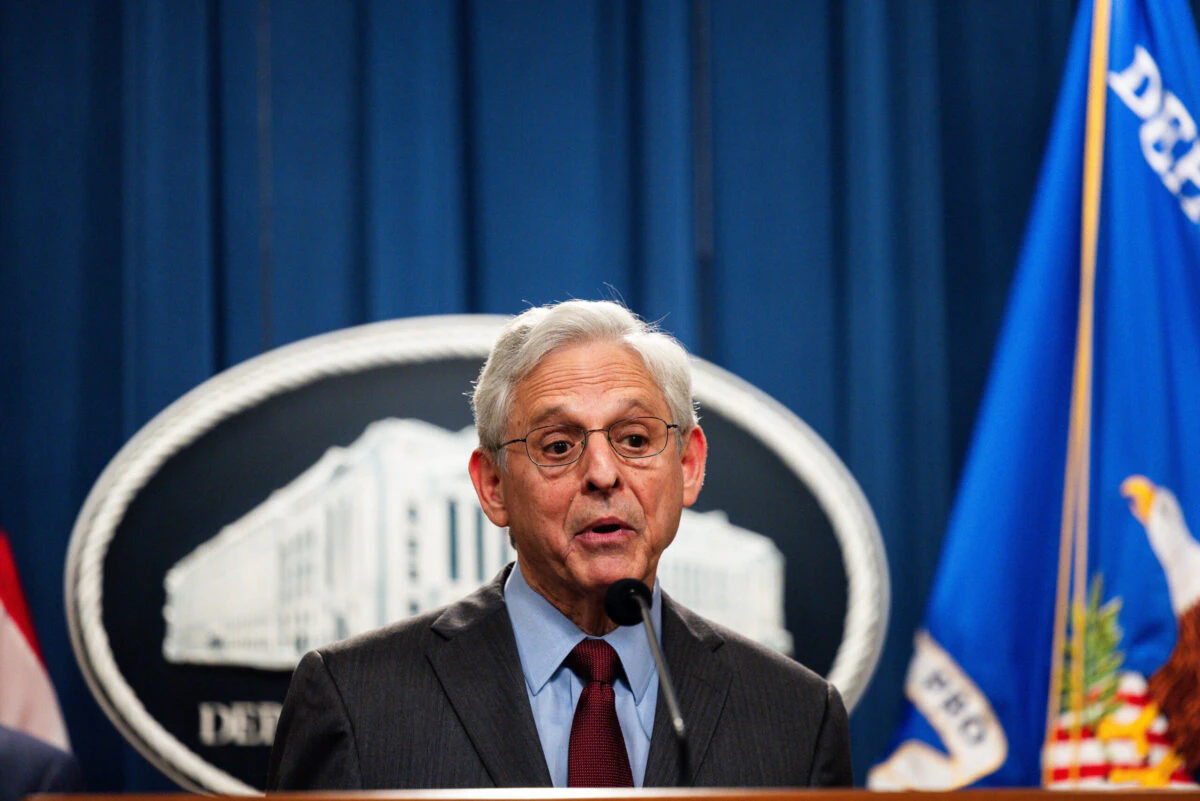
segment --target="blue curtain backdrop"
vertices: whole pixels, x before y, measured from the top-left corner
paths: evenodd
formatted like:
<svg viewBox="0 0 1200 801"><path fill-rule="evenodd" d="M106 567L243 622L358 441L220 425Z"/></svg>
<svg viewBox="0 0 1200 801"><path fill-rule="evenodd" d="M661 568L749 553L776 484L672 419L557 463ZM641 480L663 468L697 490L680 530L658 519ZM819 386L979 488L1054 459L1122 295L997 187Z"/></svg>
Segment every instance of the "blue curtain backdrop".
<svg viewBox="0 0 1200 801"><path fill-rule="evenodd" d="M61 570L74 517L98 473L129 436L171 401L219 371L273 347L333 329L399 316L467 312L514 313L532 302L617 295L645 317L660 319L694 351L763 388L814 426L849 465L879 516L892 571L894 604L888 644L874 683L852 718L857 776L885 753L901 704L901 687L1002 311L1060 79L1075 2L880 0L591 2L198 0L19 0L0 4L0 526L8 529L47 659L91 790L153 790L173 787L124 743L92 699L70 652L63 611Z"/></svg>

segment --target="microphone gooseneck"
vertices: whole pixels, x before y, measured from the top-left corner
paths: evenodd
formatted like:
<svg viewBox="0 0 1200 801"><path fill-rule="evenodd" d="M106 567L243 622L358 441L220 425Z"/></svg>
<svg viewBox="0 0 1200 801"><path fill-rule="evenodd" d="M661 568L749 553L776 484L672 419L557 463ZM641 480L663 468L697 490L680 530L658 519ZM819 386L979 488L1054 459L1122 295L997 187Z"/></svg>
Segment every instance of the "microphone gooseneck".
<svg viewBox="0 0 1200 801"><path fill-rule="evenodd" d="M653 596L646 584L634 578L625 578L615 582L606 590L605 603L606 614L618 625L625 626L644 624L644 628L660 680L660 687L670 718L671 726L679 748L682 785L686 786L690 784L685 725L671 678L650 615L650 606Z"/></svg>

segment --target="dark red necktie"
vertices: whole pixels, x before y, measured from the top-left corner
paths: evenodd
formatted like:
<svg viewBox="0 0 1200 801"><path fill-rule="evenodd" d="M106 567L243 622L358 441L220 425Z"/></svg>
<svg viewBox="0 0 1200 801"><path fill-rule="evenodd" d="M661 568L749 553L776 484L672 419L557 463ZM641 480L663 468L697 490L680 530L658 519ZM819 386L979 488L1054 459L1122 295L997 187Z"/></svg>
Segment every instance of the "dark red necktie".
<svg viewBox="0 0 1200 801"><path fill-rule="evenodd" d="M613 683L620 671L620 660L614 649L605 641L598 639L585 639L576 646L566 659L566 665L584 681L585 685L576 707L569 743L568 787L633 787L633 782L629 760L616 712Z"/></svg>

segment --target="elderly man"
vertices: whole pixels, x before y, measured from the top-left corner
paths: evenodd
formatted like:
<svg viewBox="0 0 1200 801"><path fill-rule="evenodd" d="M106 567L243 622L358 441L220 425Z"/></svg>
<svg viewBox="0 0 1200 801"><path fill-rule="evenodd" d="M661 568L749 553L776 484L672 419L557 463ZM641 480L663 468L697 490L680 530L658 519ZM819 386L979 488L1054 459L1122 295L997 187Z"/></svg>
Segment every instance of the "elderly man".
<svg viewBox="0 0 1200 801"><path fill-rule="evenodd" d="M851 784L847 718L837 690L804 667L686 610L661 591L655 580L659 558L676 535L683 507L694 504L703 483L708 444L695 416L687 354L679 344L614 303L575 301L528 310L511 321L500 335L476 385L473 403L480 443L468 466L482 509L492 522L508 529L518 560L476 593L450 606L306 654L293 677L277 730L268 779L271 789L346 789L529 786L662 786L683 782L713 786L825 786ZM684 756L674 740L648 641L641 630L619 627L605 614L605 590L621 578L636 578L653 588L651 608L688 730Z"/></svg>

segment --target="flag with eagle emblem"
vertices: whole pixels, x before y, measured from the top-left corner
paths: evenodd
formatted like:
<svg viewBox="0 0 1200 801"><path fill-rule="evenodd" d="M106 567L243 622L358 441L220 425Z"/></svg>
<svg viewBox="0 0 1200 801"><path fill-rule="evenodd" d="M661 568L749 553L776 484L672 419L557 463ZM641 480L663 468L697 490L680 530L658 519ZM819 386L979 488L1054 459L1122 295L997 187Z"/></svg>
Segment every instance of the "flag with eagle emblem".
<svg viewBox="0 0 1200 801"><path fill-rule="evenodd" d="M969 786L1185 787L1200 777L1200 374L1200 51L1187 0L1096 0L1081 3L1047 151L999 345L904 689L909 702L891 754L868 774L869 787L941 789Z"/></svg>

